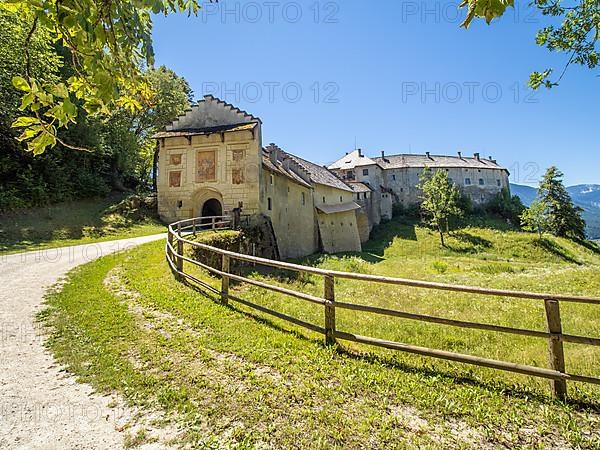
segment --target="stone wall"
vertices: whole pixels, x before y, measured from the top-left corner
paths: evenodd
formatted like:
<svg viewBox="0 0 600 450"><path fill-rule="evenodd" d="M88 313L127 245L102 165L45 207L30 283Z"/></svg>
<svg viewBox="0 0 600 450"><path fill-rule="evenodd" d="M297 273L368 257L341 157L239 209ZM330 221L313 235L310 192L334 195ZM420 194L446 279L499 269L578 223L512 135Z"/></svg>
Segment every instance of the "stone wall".
<svg viewBox="0 0 600 450"><path fill-rule="evenodd" d="M505 170L497 169L453 168L436 170L446 170L450 179L470 198L475 205L482 205L490 201L504 188L509 188L508 174ZM401 169L389 169L384 171L385 181L385 186L392 190L394 201L406 207L420 202L420 193L417 187L420 182L419 178L423 171L423 168L403 168ZM480 179L484 181L480 185Z"/></svg>
<svg viewBox="0 0 600 450"><path fill-rule="evenodd" d="M318 251L318 238L316 228L312 189L301 185L287 177L264 169L264 177L260 187L261 209L263 214L270 217L276 237L281 258L285 259L302 257Z"/></svg>

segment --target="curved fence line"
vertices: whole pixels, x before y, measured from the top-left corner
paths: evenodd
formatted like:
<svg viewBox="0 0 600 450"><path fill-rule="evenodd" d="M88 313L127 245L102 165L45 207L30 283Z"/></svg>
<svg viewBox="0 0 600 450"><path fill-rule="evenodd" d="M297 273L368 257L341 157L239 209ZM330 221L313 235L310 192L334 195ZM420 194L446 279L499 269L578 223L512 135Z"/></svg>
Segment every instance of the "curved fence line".
<svg viewBox="0 0 600 450"><path fill-rule="evenodd" d="M580 296L549 294L458 285L328 270L257 257L225 250L190 240L185 237L209 230L230 229L234 223L228 215L187 219L168 226L168 236L165 251L169 265L180 280L186 279L220 296L221 302L225 304L231 300L325 335L326 344L332 345L339 339L469 364L550 379L553 397L565 399L567 391L566 380L600 384L600 378L566 373L563 342L594 346L600 346L600 338L563 334L560 313L560 302L569 302L600 305L600 298ZM417 314L378 307L335 301L335 278L374 283L398 285L431 290L459 292L507 298L531 299L544 301L548 331L538 331ZM337 308L458 327L521 335L548 340L549 356L549 369L417 346L339 331L336 328L335 312ZM230 280L244 283L324 306L324 326L312 324L234 296L229 293ZM231 273L231 260L245 262L323 277L323 297L318 297ZM184 244L201 249L221 256L221 268L218 269L184 255ZM221 291L185 272L184 261L221 278Z"/></svg>

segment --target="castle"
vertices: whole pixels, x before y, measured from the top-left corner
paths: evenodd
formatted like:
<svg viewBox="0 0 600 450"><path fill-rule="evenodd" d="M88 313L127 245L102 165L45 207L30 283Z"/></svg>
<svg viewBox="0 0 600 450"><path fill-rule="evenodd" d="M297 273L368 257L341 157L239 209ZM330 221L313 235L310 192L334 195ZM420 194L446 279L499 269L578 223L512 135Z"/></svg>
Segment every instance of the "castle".
<svg viewBox="0 0 600 450"><path fill-rule="evenodd" d="M458 156L416 155L386 155L370 158L357 149L327 167L316 164L284 151L274 144L262 146L262 123L260 119L209 94L164 130L154 135L159 144L158 185L158 207L161 218L169 222L193 217L229 215L234 209L242 210L244 215L264 217L270 224L279 255L283 259L299 257L322 251L330 253L360 251L374 225L391 218L394 204L408 206L419 201L418 181L424 168L447 171L450 179L477 205L485 204L510 185L508 171L491 158L483 158L477 153L472 157Z"/></svg>

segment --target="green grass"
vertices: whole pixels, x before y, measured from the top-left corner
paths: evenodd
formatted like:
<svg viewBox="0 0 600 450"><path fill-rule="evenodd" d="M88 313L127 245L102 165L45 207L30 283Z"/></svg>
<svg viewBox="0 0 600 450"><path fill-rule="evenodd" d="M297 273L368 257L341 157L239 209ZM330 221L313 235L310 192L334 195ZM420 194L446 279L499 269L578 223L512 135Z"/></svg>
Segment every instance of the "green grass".
<svg viewBox="0 0 600 450"><path fill-rule="evenodd" d="M49 344L59 360L72 372L102 391L118 391L134 404L166 410L183 431L180 441L196 448L441 448L505 447L536 448L600 448L600 390L593 386L569 383L570 403L553 402L548 395L548 382L523 376L346 343L334 348L323 346L323 337L237 305L223 306L196 290L174 281L164 261L163 244L151 243L122 255L105 258L75 270L62 291L50 294L43 318L53 330ZM440 249L434 233L413 224L393 222L377 230L365 253L307 258L304 262L332 269L497 287L600 296L600 258L596 249L549 237L541 242L532 235L486 228L469 228L448 238L449 249ZM337 328L371 336L541 366L547 366L547 349L545 340L474 331L337 310ZM501 300L337 280L336 299L378 305L409 311L544 330L544 310L539 302L514 299ZM235 295L318 324L323 322L323 308L252 287L235 285ZM568 333L600 337L599 307L563 304L563 326ZM598 376L600 351L568 344L566 348L568 371ZM318 277L252 270L251 276L320 295L323 287ZM216 287L220 282L197 270L196 275Z"/></svg>
<svg viewBox="0 0 600 450"><path fill-rule="evenodd" d="M132 219L117 213L111 213L110 208L115 207L124 199L124 194L111 194L105 198L80 200L55 204L46 207L34 208L0 214L0 254L10 253L47 248L83 244L124 238L129 238L166 232L166 227L157 220L142 214Z"/></svg>

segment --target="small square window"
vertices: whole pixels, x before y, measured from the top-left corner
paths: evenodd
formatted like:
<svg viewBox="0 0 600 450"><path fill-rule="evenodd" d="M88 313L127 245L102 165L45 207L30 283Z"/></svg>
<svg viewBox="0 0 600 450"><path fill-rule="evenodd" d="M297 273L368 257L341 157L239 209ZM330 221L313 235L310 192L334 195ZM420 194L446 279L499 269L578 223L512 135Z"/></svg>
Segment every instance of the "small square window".
<svg viewBox="0 0 600 450"><path fill-rule="evenodd" d="M368 176L369 174L369 170L367 169L363 169L363 176Z"/></svg>
<svg viewBox="0 0 600 450"><path fill-rule="evenodd" d="M471 179L469 178L465 178L465 183L463 184L467 185L471 185Z"/></svg>
<svg viewBox="0 0 600 450"><path fill-rule="evenodd" d="M501 180L499 179L497 179L497 186L500 187L501 187Z"/></svg>
<svg viewBox="0 0 600 450"><path fill-rule="evenodd" d="M480 178L479 181L479 185L485 185L485 182L483 178Z"/></svg>

